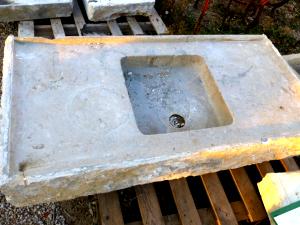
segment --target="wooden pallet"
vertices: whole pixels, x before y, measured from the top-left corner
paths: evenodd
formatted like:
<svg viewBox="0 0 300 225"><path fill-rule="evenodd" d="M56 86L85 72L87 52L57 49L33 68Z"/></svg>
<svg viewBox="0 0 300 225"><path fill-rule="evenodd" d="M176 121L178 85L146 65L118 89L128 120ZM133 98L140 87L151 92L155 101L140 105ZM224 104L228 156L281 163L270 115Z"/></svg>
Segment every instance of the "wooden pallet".
<svg viewBox="0 0 300 225"><path fill-rule="evenodd" d="M256 187L256 183L268 172L276 172L300 170L294 158L290 158L272 162L266 162L252 166L245 167L221 172L208 174L197 177L137 186L129 189L103 194L97 195L98 202L99 220L99 224L104 225L142 225L209 225L213 224L226 225L233 225L238 224L243 220L245 225L255 223L268 219ZM19 23L19 31L18 35L21 37L31 37L36 36L50 38L60 38L66 36L105 35L121 35L125 34L134 35L157 34L167 34L167 29L163 22L155 10L151 16L140 21L137 17L127 17L120 22L115 20L105 22L93 23L86 20L79 5L75 2L73 17L66 21L65 19L50 19L48 24L40 24L39 21L24 21ZM138 207L134 206L134 204L124 207L124 200L123 193L130 191L133 195L130 200L135 203ZM137 214L136 219L130 219L127 215L129 211L134 215ZM207 205L201 206L201 202L204 202L204 198L208 198ZM236 193L234 201L230 196L234 189ZM174 212L165 209L174 204ZM168 192L170 196L169 200L164 200ZM168 190L163 190L163 194L158 194L163 188Z"/></svg>
<svg viewBox="0 0 300 225"><path fill-rule="evenodd" d="M19 22L19 36L35 36L49 38L59 38L65 36L86 36L113 35L117 36L124 35L132 35L155 34L167 34L168 30L160 17L156 11L154 10L150 16L144 17L138 23L136 17L125 17L119 22L116 20L107 21L95 23L88 21L82 12L82 10L75 0L74 3L74 9L73 16L69 18L48 19L32 21L25 21Z"/></svg>

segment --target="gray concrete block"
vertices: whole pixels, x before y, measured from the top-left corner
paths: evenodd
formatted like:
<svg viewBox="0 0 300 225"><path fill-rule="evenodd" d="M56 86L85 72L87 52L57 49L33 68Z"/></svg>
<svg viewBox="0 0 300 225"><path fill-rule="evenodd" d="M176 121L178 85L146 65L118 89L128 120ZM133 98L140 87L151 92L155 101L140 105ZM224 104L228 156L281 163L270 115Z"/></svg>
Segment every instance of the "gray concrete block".
<svg viewBox="0 0 300 225"><path fill-rule="evenodd" d="M17 21L28 20L48 18L66 17L71 15L73 10L73 0L0 0L0 21L2 22Z"/></svg>
<svg viewBox="0 0 300 225"><path fill-rule="evenodd" d="M203 174L296 155L300 155L300 82L295 73L265 36L135 36L109 37L72 37L53 40L34 38L9 38L6 43L4 63L1 108L0 171L0 187L10 203L20 206L43 202L64 200L86 195L111 191L141 184Z"/></svg>
<svg viewBox="0 0 300 225"><path fill-rule="evenodd" d="M154 8L155 0L97 0L93 1L87 0L83 0L89 20L94 21L104 21L108 20L115 19L123 15L129 16L132 15L151 15L151 13Z"/></svg>

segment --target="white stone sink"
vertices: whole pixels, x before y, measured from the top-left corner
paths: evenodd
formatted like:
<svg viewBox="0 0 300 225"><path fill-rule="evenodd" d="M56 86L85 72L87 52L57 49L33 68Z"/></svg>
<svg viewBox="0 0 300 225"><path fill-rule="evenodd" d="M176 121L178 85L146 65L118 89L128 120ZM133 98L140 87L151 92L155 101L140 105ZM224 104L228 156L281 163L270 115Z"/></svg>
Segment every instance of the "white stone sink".
<svg viewBox="0 0 300 225"><path fill-rule="evenodd" d="M74 37L52 40L37 38L19 38L9 37L6 43L3 77L0 164L0 180L1 190L11 203L19 206L74 198L80 196L116 190L139 184L202 174L300 154L300 81L269 40L264 36L128 36L124 37Z"/></svg>

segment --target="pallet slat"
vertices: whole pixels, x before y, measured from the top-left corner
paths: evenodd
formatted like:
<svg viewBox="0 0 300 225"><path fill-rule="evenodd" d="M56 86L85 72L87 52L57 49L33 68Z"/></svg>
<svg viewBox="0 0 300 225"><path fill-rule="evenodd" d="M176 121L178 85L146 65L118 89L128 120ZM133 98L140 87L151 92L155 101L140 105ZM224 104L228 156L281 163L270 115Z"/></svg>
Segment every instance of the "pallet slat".
<svg viewBox="0 0 300 225"><path fill-rule="evenodd" d="M34 37L34 22L32 21L20 21L18 25L18 36L21 37Z"/></svg>
<svg viewBox="0 0 300 225"><path fill-rule="evenodd" d="M158 14L156 10L153 10L152 14L149 17L150 21L152 24L154 28L158 35L159 34L167 34L168 32L168 30L161 18Z"/></svg>
<svg viewBox="0 0 300 225"><path fill-rule="evenodd" d="M231 207L234 213L237 220L237 221L241 221L248 220L248 214L246 209L244 203L240 201L235 201L237 202L231 202Z"/></svg>
<svg viewBox="0 0 300 225"><path fill-rule="evenodd" d="M297 163L294 158L285 158L287 159L282 159L281 162L286 171L295 171L299 170L299 167Z"/></svg>
<svg viewBox="0 0 300 225"><path fill-rule="evenodd" d="M53 32L54 37L57 38L65 37L65 34L64 29L62 24L61 19L50 19L51 25Z"/></svg>
<svg viewBox="0 0 300 225"><path fill-rule="evenodd" d="M211 204L214 211L217 222L220 225L238 225L238 223L231 206L228 200L221 183L216 173L209 173L211 174L202 175L201 177L205 188L209 198Z"/></svg>
<svg viewBox="0 0 300 225"><path fill-rule="evenodd" d="M202 224L199 215L195 206L195 204L187 183L186 179L183 178L181 179L169 181L175 203L177 207L178 212L182 225L198 225Z"/></svg>
<svg viewBox="0 0 300 225"><path fill-rule="evenodd" d="M120 206L120 204L117 192L110 192L112 193L100 194L98 196L98 200L100 225L123 225L124 223Z"/></svg>
<svg viewBox="0 0 300 225"><path fill-rule="evenodd" d="M77 31L79 36L82 36L82 29L84 28L85 24L85 20L83 16L77 1L79 0L74 0L73 3L73 17L76 25Z"/></svg>
<svg viewBox="0 0 300 225"><path fill-rule="evenodd" d="M244 221L248 219L247 212L244 205L241 201L231 202L231 206L238 221ZM197 210L200 216L203 225L216 225L216 223L212 210L209 208L202 208ZM164 216L165 225L181 225L180 220L177 214L174 214L170 215ZM138 222L134 222L126 224L127 225L142 225L144 224L140 221L136 221Z"/></svg>
<svg viewBox="0 0 300 225"><path fill-rule="evenodd" d="M148 184L146 185L140 186L136 186L135 189L138 202L143 222L143 224L150 225L165 225L164 220L162 215L157 197L153 184Z"/></svg>
<svg viewBox="0 0 300 225"><path fill-rule="evenodd" d="M237 168L239 169L234 169L230 170L230 172L238 190L247 210L249 218L251 222L255 221L259 221L265 219L267 216L263 205L257 194L255 189L250 180L246 172L245 168Z"/></svg>
<svg viewBox="0 0 300 225"><path fill-rule="evenodd" d="M123 35L121 30L116 20L109 20L111 21L107 21L107 24L110 30L112 35L117 36L121 36Z"/></svg>
<svg viewBox="0 0 300 225"><path fill-rule="evenodd" d="M256 164L256 166L262 178L268 173L270 173L274 172L274 171L271 164L269 163L271 162L264 162L262 163Z"/></svg>
<svg viewBox="0 0 300 225"><path fill-rule="evenodd" d="M126 17L127 19L127 21L134 35L140 35L144 34L144 33L141 27L138 23L136 19L134 18L136 17Z"/></svg>

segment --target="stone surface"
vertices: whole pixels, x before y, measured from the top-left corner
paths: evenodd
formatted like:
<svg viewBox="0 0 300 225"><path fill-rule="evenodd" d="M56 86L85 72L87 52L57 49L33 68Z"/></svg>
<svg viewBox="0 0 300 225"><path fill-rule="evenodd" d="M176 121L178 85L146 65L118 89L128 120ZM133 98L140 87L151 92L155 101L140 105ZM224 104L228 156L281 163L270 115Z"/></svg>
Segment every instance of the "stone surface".
<svg viewBox="0 0 300 225"><path fill-rule="evenodd" d="M135 185L207 173L300 154L300 81L266 36L154 36L121 37L81 37L51 40L38 38L9 38L6 43L3 75L0 165L0 177L1 189L12 204L23 205L74 198L80 196L120 189Z"/></svg>
<svg viewBox="0 0 300 225"><path fill-rule="evenodd" d="M300 172L291 172L289 173L270 173L266 175L260 183L258 183L258 187L266 210L269 214L279 209L289 205L298 201L300 201ZM270 218L271 224L275 225L274 221Z"/></svg>
<svg viewBox="0 0 300 225"><path fill-rule="evenodd" d="M87 0L83 0L89 20L94 21L104 21L108 20L115 19L123 15L150 15L154 8L155 0L97 0L93 1Z"/></svg>
<svg viewBox="0 0 300 225"><path fill-rule="evenodd" d="M17 21L28 20L48 18L66 17L71 15L73 10L73 0L0 0L0 21L2 22Z"/></svg>

